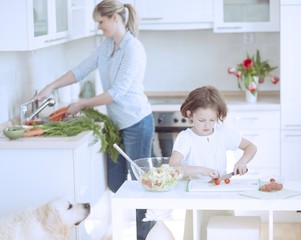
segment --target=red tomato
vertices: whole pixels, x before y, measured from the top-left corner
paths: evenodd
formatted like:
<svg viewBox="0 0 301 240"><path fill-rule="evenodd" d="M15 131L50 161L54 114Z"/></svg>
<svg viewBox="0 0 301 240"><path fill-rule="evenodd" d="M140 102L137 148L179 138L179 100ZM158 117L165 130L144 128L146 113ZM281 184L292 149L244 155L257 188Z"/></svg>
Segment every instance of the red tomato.
<svg viewBox="0 0 301 240"><path fill-rule="evenodd" d="M274 178L270 178L270 183L274 183L275 181L275 179Z"/></svg>
<svg viewBox="0 0 301 240"><path fill-rule="evenodd" d="M152 185L151 181L149 181L144 179L143 178L141 182L143 182L141 183L149 187L152 187Z"/></svg>
<svg viewBox="0 0 301 240"><path fill-rule="evenodd" d="M270 182L272 183L269 183L271 190L272 191L274 191L276 187L276 183L274 182Z"/></svg>
<svg viewBox="0 0 301 240"><path fill-rule="evenodd" d="M214 181L215 185L219 185L220 183L220 179L219 178L215 178Z"/></svg>
<svg viewBox="0 0 301 240"><path fill-rule="evenodd" d="M229 184L230 182L230 178L225 178L227 179L224 179L225 184Z"/></svg>

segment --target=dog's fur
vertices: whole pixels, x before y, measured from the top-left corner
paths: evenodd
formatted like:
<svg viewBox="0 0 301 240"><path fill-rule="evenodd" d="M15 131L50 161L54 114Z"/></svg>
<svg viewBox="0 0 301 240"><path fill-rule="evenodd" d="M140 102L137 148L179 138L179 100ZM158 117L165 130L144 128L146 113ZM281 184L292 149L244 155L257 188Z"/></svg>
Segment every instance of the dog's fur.
<svg viewBox="0 0 301 240"><path fill-rule="evenodd" d="M77 203L65 197L61 197L53 200L38 208L33 210L26 210L16 215L6 218L0 219L0 239L13 240L67 240L69 236L69 232L72 227L79 224L89 216L90 212L90 203Z"/></svg>

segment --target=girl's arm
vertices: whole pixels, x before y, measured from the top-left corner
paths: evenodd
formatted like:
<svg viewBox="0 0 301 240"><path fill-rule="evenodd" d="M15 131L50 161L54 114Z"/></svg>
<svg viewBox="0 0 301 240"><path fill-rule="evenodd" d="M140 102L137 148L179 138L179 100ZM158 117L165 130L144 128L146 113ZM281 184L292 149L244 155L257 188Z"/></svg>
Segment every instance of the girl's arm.
<svg viewBox="0 0 301 240"><path fill-rule="evenodd" d="M170 160L169 165L172 167L182 167L183 175L184 177L188 177L198 175L208 176L212 178L212 179L217 178L220 176L219 172L213 169L208 168L200 166L183 166L181 162L182 158L183 160L183 155L180 153L176 151L173 151Z"/></svg>
<svg viewBox="0 0 301 240"><path fill-rule="evenodd" d="M240 149L244 151L242 156L238 162L234 165L234 173L238 171L241 176L247 172L247 164L252 160L256 153L257 149L257 148L253 143L248 140L244 138L242 138L242 140L239 146Z"/></svg>

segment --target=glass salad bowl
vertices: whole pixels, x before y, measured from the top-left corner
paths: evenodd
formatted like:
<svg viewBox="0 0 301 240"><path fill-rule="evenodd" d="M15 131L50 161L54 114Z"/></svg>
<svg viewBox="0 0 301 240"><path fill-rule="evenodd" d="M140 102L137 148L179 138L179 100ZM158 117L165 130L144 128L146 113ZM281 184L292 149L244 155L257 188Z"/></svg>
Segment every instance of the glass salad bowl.
<svg viewBox="0 0 301 240"><path fill-rule="evenodd" d="M131 167L136 178L145 190L150 191L157 192L161 192L168 191L174 188L178 181L182 179L183 175L181 168L170 167L168 164L170 157L152 157L150 158L145 158L134 160L135 163L139 166L141 170L140 170L131 163Z"/></svg>

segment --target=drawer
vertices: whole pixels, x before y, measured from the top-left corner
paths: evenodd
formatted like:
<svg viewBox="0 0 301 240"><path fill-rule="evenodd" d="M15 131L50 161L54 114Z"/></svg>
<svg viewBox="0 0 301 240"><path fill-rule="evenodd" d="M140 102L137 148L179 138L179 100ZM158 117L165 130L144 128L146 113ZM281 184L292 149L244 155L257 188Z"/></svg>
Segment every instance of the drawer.
<svg viewBox="0 0 301 240"><path fill-rule="evenodd" d="M273 130L261 131L262 130L256 131L245 131L241 130L240 133L243 137L249 140L254 143L257 147L257 151L254 157L248 165L249 169L267 169L271 168L280 169L280 131ZM228 163L232 162L233 167L236 161L239 160L243 153L244 152L239 149L235 151L228 151L227 154L228 159Z"/></svg>
<svg viewBox="0 0 301 240"><path fill-rule="evenodd" d="M225 121L226 124L233 128L238 129L248 129L246 130L253 129L280 129L280 111L230 111Z"/></svg>

